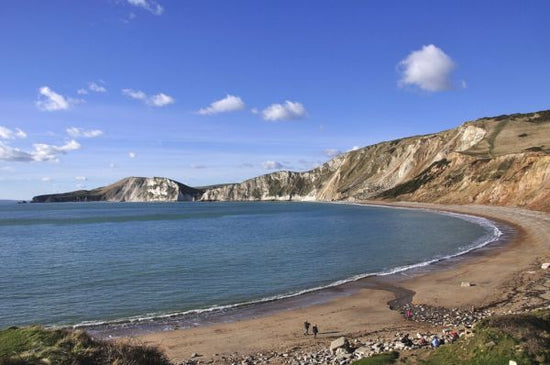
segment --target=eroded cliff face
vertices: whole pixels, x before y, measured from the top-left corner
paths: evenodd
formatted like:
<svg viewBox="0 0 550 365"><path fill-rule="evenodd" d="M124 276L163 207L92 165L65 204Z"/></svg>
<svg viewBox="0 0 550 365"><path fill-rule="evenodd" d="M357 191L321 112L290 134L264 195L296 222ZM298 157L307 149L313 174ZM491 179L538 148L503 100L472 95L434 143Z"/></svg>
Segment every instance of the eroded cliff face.
<svg viewBox="0 0 550 365"><path fill-rule="evenodd" d="M207 190L200 200L346 200L379 199L450 203L473 203L520 206L535 209L550 211L550 128L550 111L486 118L466 123L455 129L433 134L380 143L340 155L318 168L303 173L282 171L257 177L240 183Z"/></svg>
<svg viewBox="0 0 550 365"><path fill-rule="evenodd" d="M121 201L144 202L175 201L190 201L195 200L195 197L201 193L200 191L170 179L159 177L146 178L140 177L131 177L122 180L112 185L100 189L102 193L107 201Z"/></svg>
<svg viewBox="0 0 550 365"><path fill-rule="evenodd" d="M166 178L152 178L130 177L108 186L88 191L84 190L61 194L44 195L33 198L33 202L86 201L170 201L193 200L216 201L293 200L305 201L362 200L373 199L447 203L474 203L516 206L539 210L550 211L550 110L542 112L485 118L465 123L458 128L434 134L406 138L377 144L343 154L312 170L305 172L280 171L253 178L240 183L196 189Z"/></svg>
<svg viewBox="0 0 550 365"><path fill-rule="evenodd" d="M191 201L200 197L203 191L195 189L170 179L159 177L146 178L144 177L128 177L108 186L92 190L85 190L77 191L61 194L41 195L33 198L33 202L49 202L94 201L131 202L150 202L173 201Z"/></svg>

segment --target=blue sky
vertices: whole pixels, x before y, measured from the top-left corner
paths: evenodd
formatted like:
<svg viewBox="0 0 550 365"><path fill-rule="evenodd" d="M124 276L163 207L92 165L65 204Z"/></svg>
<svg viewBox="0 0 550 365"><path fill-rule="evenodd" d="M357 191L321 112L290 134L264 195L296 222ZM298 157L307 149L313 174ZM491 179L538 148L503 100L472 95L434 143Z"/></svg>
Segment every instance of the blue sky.
<svg viewBox="0 0 550 365"><path fill-rule="evenodd" d="M549 1L278 1L86 0L28 1L3 2L0 19L0 198L27 199L34 195L98 187L128 176L166 176L194 186L237 181L279 169L307 170L323 162L336 153L390 139L440 131L483 116L550 109L550 30L547 19L550 9Z"/></svg>

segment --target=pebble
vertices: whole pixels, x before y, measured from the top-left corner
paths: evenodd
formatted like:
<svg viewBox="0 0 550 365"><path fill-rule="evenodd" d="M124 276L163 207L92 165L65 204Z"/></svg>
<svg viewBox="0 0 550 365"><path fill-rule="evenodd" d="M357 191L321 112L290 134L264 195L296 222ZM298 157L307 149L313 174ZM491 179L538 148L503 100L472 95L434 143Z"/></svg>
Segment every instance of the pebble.
<svg viewBox="0 0 550 365"><path fill-rule="evenodd" d="M425 323L442 328L441 332L420 332L411 336L407 333L396 332L393 336L372 338L364 341L357 339L337 339L347 345L332 351L329 347L318 350L304 349L296 347L280 353L276 352L257 353L253 355L242 355L237 353L221 358L224 364L239 365L266 365L272 363L282 363L286 365L308 365L312 364L323 365L349 365L360 359L384 352L393 351L404 351L422 348L429 348L432 338L436 336L443 341L443 345L449 344L461 337L473 337L473 328L479 320L494 315L491 310L467 310L455 308L448 309L436 306L407 304L397 309L406 318L407 310L412 314L408 320ZM181 363L178 365L197 365L213 363L210 361L201 361L199 355L194 353L191 359ZM491 347L496 344L492 341L486 343L484 347ZM514 363L511 359L510 364Z"/></svg>

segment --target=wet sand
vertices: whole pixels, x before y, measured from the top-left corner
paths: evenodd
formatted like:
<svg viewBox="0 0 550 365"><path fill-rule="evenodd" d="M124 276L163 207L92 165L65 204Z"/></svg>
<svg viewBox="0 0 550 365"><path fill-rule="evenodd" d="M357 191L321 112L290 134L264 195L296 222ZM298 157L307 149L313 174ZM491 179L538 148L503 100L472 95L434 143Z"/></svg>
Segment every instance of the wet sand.
<svg viewBox="0 0 550 365"><path fill-rule="evenodd" d="M379 333L408 329L412 326L397 312L390 309L387 303L399 296L416 304L426 304L450 307L482 307L498 305L501 309L516 300L518 287L525 284L524 272L540 269L540 263L550 261L550 214L514 208L472 205L444 205L413 203L397 203L393 204L370 202L367 203L414 208L442 210L481 216L513 226L516 231L513 241L496 249L482 250L467 255L463 259L437 265L437 270L427 270L381 278L369 278L348 285L347 290L340 288L344 294L327 301L315 301L313 296L310 304L295 306L287 310L257 311L247 319L180 330L162 331L131 337L130 342L159 346L175 362L187 360L194 353L202 354L200 360L215 359L217 363L222 355L241 354L275 351L287 351L297 348L313 348L325 347L335 338L342 336L355 337L375 335ZM320 334L317 339L303 335L302 325L305 319L319 326ZM474 283L469 287L459 286L464 281Z"/></svg>

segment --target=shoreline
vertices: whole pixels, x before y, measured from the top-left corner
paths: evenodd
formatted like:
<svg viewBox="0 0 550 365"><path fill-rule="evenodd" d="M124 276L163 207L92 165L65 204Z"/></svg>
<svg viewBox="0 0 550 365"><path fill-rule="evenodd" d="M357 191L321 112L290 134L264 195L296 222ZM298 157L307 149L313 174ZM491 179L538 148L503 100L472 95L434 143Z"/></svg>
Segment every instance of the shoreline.
<svg viewBox="0 0 550 365"><path fill-rule="evenodd" d="M249 319L262 315L268 315L287 310L303 308L316 304L322 304L336 298L352 295L361 289L374 288L393 292L398 297L398 292L409 292L391 284L398 281L400 275L413 276L434 271L467 259L472 255L479 254L484 249L494 249L495 245L499 246L509 244L515 233L505 222L494 222L489 218L440 210L380 204L368 204L353 202L314 202L314 203L370 207L388 209L417 210L437 214L446 215L484 227L488 227L493 231L468 244L455 253L440 257L429 258L423 261L391 268L383 271L359 274L320 286L286 294L277 295L247 302L189 310L181 312L126 318L109 321L85 322L69 326L60 326L64 328L83 329L96 338L104 339L126 337L131 337L172 330L187 329ZM410 292L407 297L413 298Z"/></svg>
<svg viewBox="0 0 550 365"><path fill-rule="evenodd" d="M387 303L396 298L395 294L386 288L372 286L356 287L353 293L333 298L323 303L309 302L306 306L272 313L260 314L252 318L195 328L164 331L133 337L131 341L160 346L174 362L189 359L193 353L205 354L205 359L213 354L250 353L260 351L286 350L290 348L313 348L326 345L330 340L343 335L353 338L406 328L412 325L403 319L400 314L389 309ZM412 304L427 304L450 307L461 307L474 306L478 308L495 306L514 307L514 294L526 281L519 274L548 258L548 244L544 239L550 235L550 214L516 208L472 205L463 206L411 203L361 202L367 204L446 211L484 217L514 227L516 234L508 244L483 252L478 251L462 256L467 258L438 269L410 276L396 275L394 286L414 293L412 297ZM318 322L321 329L320 337L314 342L301 334L301 323L307 319L313 323ZM476 286L460 288L461 281L468 281ZM364 283L370 281L368 277L358 282Z"/></svg>

